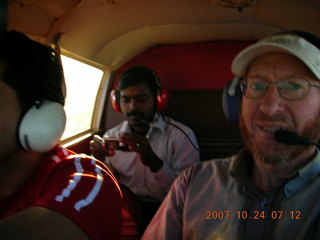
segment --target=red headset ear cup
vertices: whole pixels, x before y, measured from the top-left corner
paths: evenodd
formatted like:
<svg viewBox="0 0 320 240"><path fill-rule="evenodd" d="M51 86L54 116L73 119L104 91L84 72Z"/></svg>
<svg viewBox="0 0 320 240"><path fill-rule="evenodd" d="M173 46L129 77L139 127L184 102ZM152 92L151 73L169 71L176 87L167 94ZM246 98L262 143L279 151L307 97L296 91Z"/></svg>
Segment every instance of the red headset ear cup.
<svg viewBox="0 0 320 240"><path fill-rule="evenodd" d="M121 108L118 101L117 91L116 90L112 90L110 94L110 99L113 107L115 111L121 113L121 111L122 113Z"/></svg>
<svg viewBox="0 0 320 240"><path fill-rule="evenodd" d="M161 88L161 89L158 94L157 99L157 111L165 110L166 109L168 105L169 93L167 89Z"/></svg>

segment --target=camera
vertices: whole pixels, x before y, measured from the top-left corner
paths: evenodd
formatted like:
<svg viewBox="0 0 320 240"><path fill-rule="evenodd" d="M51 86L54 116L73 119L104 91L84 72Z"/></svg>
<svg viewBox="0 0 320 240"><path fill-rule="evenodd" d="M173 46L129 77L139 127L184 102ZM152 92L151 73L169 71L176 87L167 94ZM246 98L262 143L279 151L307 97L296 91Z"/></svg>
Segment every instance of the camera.
<svg viewBox="0 0 320 240"><path fill-rule="evenodd" d="M129 149L128 145L125 144L121 142L119 138L104 138L105 144L109 145L108 146L108 148L115 150L125 151L129 151Z"/></svg>

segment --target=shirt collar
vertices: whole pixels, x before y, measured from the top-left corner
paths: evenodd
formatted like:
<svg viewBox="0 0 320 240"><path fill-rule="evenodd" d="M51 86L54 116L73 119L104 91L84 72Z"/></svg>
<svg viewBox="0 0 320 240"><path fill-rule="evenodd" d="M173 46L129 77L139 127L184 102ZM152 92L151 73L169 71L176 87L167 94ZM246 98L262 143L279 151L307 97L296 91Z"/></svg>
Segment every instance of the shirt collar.
<svg viewBox="0 0 320 240"><path fill-rule="evenodd" d="M310 161L296 172L295 176L286 183L284 188L284 192L287 198L291 197L294 194L305 185L319 175L320 171L320 153L318 149L313 159Z"/></svg>
<svg viewBox="0 0 320 240"><path fill-rule="evenodd" d="M159 129L163 134L165 130L165 128L167 121L164 116L157 112L156 112L154 116L153 120L150 124L150 126L149 133L151 129Z"/></svg>
<svg viewBox="0 0 320 240"><path fill-rule="evenodd" d="M121 127L119 132L122 133L132 133L131 129L127 120L125 121L124 121Z"/></svg>
<svg viewBox="0 0 320 240"><path fill-rule="evenodd" d="M297 170L295 174L294 174L288 179L284 185L284 193L287 198L289 198L298 191L305 185L319 175L320 171L320 152L318 149L313 159L301 168ZM250 193L256 195L260 195L262 192L252 184L249 180L249 176L251 171L252 171L253 161L252 157L249 151L246 149L237 154L231 171L231 175L236 181L242 185L244 193Z"/></svg>
<svg viewBox="0 0 320 240"><path fill-rule="evenodd" d="M245 148L238 153L240 154L235 155L233 164L230 175L240 184L240 186L242 193L248 196L254 198L258 198L261 194L262 196L262 191L253 184L250 181L250 176L253 170L254 162L254 161L249 150Z"/></svg>

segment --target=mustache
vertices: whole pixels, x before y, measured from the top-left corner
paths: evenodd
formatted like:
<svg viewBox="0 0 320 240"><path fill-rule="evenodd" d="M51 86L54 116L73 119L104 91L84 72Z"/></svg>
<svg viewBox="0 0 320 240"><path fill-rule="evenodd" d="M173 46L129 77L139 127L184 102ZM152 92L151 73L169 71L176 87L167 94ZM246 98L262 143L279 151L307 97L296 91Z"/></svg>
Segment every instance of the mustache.
<svg viewBox="0 0 320 240"><path fill-rule="evenodd" d="M277 114L270 116L265 114L261 112L260 112L258 116L257 115L256 120L260 121L275 122L285 122L283 123L287 122L287 120L286 116L285 116L281 114Z"/></svg>
<svg viewBox="0 0 320 240"><path fill-rule="evenodd" d="M144 113L140 111L132 111L130 112L128 112L127 115L126 113L127 117L133 116L140 117L142 118L144 115Z"/></svg>

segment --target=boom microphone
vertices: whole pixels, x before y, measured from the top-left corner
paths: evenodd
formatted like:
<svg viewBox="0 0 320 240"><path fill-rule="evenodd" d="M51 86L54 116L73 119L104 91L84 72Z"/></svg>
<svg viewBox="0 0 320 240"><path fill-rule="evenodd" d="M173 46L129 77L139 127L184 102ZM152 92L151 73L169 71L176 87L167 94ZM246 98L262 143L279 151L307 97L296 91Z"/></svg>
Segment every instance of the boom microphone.
<svg viewBox="0 0 320 240"><path fill-rule="evenodd" d="M320 145L320 144L314 142L297 134L296 132L283 129L279 129L274 133L274 137L276 141L289 145L314 145L318 147L319 149Z"/></svg>

